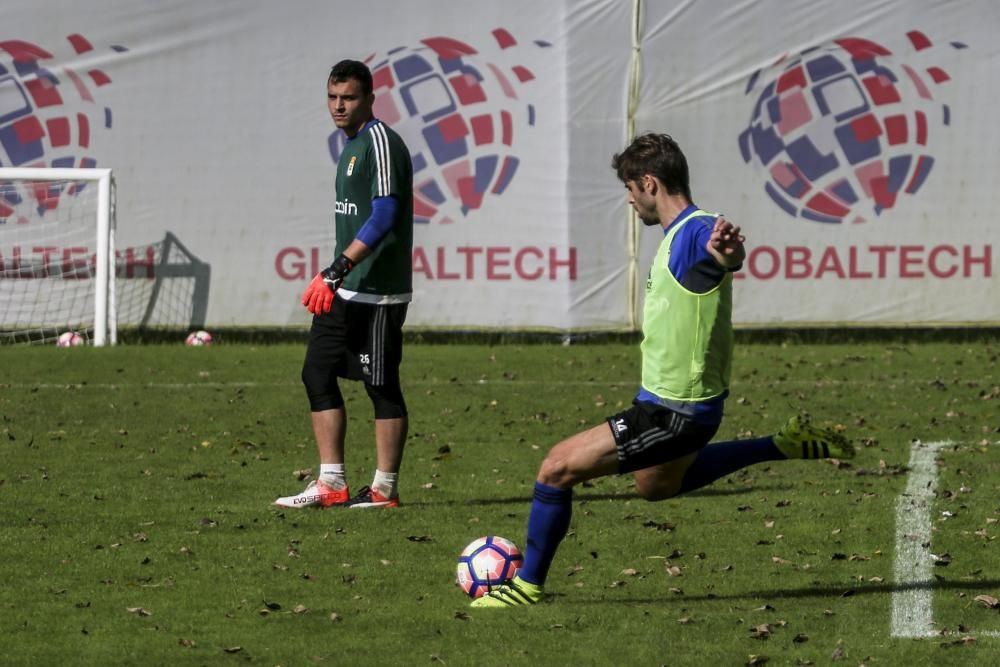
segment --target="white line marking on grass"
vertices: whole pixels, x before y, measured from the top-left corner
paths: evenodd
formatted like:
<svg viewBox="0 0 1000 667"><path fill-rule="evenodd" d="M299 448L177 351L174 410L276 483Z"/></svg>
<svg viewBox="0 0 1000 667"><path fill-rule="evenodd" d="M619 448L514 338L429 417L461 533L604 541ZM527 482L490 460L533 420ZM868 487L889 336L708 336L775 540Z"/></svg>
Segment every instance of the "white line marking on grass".
<svg viewBox="0 0 1000 667"><path fill-rule="evenodd" d="M927 637L936 635L933 624L933 563L930 553L931 525L931 508L937 484L936 453L950 442L922 443L918 442L912 445L907 486L896 505L896 529L895 590L893 594L892 621L892 637Z"/></svg>
<svg viewBox="0 0 1000 667"><path fill-rule="evenodd" d="M918 443L912 446L907 487L896 503L896 529L895 590L893 594L892 623L892 636L906 638L936 637L942 635L933 628L933 560L930 549L931 533L931 509L937 485L937 452L955 443L949 442ZM967 633L945 633L949 636L965 634L986 637L1000 637L1000 631L980 631Z"/></svg>

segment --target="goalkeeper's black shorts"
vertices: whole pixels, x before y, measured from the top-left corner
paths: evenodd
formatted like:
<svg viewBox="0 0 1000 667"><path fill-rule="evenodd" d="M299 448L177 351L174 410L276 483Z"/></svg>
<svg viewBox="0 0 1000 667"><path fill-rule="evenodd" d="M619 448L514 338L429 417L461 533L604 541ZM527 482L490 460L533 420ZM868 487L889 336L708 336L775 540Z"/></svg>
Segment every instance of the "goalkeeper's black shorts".
<svg viewBox="0 0 1000 667"><path fill-rule="evenodd" d="M402 358L402 329L406 316L408 304L377 305L350 301L335 297L330 312L313 318L304 366L312 377L327 375L332 378L338 377L365 382L371 386L399 386L399 368Z"/></svg>
<svg viewBox="0 0 1000 667"><path fill-rule="evenodd" d="M615 439L619 463L619 473L626 473L672 461L697 451L708 444L719 428L719 424L707 424L694 421L689 417L654 403L636 400L630 408L606 418Z"/></svg>

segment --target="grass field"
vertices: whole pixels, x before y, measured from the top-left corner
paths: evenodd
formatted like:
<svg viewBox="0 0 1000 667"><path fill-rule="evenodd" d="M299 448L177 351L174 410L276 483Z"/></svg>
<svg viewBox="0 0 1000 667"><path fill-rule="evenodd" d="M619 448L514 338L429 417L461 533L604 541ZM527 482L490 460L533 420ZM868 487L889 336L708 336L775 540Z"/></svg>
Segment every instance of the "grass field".
<svg viewBox="0 0 1000 667"><path fill-rule="evenodd" d="M145 665L747 665L997 665L1000 659L1000 345L994 340L966 343L748 344L737 346L733 389L719 439L767 434L800 409L822 424L843 429L861 450L850 464L799 461L754 466L686 497L650 504L633 495L629 478L606 478L578 489L570 533L554 562L546 603L512 612L474 612L453 582L455 558L466 543L483 534L501 534L522 545L533 477L549 445L627 405L636 391L638 353L635 345L410 345L403 368L412 427L400 483L403 508L393 511L280 511L270 501L304 486L295 472L317 465L299 373L302 345L225 345L208 348L156 345L96 349L0 348L0 664ZM371 410L362 389L348 384L348 472L355 488L370 482L373 457Z"/></svg>

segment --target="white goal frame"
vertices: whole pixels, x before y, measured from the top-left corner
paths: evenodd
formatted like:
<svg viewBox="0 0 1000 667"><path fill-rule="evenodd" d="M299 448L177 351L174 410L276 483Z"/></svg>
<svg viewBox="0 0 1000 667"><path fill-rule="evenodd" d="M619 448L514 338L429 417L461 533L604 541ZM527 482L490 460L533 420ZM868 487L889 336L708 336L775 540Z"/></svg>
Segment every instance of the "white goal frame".
<svg viewBox="0 0 1000 667"><path fill-rule="evenodd" d="M116 345L117 341L117 315L115 299L116 280L115 261L115 233L116 229L114 183L111 168L52 168L44 167L22 168L0 168L0 181L62 181L87 181L96 183L98 191L96 221L94 332L92 342L94 346Z"/></svg>

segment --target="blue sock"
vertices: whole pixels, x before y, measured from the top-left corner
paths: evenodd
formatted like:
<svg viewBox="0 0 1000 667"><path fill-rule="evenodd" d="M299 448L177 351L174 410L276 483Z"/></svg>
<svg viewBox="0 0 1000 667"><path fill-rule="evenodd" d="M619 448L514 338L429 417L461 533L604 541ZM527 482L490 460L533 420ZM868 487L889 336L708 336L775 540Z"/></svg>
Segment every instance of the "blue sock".
<svg viewBox="0 0 1000 667"><path fill-rule="evenodd" d="M685 493L705 486L718 479L750 465L767 461L787 459L775 445L772 436L747 440L713 443L701 449L694 461L685 473L679 493Z"/></svg>
<svg viewBox="0 0 1000 667"><path fill-rule="evenodd" d="M544 584L555 553L568 530L572 511L572 489L565 490L549 486L536 481L534 488L534 494L529 516L527 531L527 546L523 565L517 575L525 581L540 586Z"/></svg>

